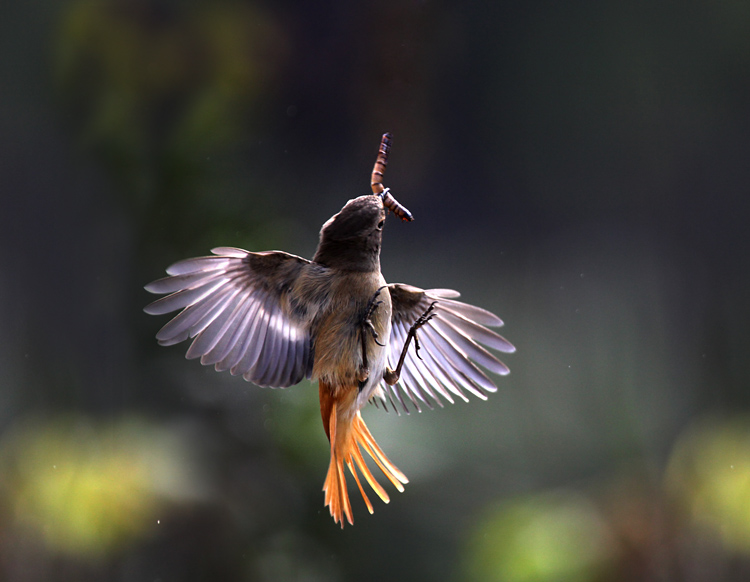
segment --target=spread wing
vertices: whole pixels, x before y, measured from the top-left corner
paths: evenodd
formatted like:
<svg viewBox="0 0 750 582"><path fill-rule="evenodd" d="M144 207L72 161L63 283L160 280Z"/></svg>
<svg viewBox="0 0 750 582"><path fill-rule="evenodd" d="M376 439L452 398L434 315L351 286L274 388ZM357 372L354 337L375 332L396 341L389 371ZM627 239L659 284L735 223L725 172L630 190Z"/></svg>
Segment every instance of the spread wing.
<svg viewBox="0 0 750 582"><path fill-rule="evenodd" d="M397 385L389 386L383 381L384 396L383 403L387 409L387 401L398 411L397 401L405 412L409 413L404 394L416 409L421 411L420 402L433 409L433 401L442 407L441 397L453 404L455 395L468 402L465 391L485 400L488 394L498 389L480 367L501 375L509 374L509 368L482 345L502 352L511 353L516 350L511 343L488 328L503 326L503 321L489 311L454 300L460 293L446 289L425 290L404 284L393 284L389 287L393 305L392 325L387 358L389 367L395 370L411 325L434 303L434 317L417 332L420 348L418 354L413 343L409 348Z"/></svg>
<svg viewBox="0 0 750 582"><path fill-rule="evenodd" d="M310 377L312 370L311 339L305 327L292 315L286 300L286 292L310 261L281 251L251 253L240 249L222 247L211 250L216 255L183 260L167 268L168 277L153 282L145 287L149 292L168 295L149 304L143 311L154 316L182 310L158 332L156 337L161 345L172 345L194 337L186 358L200 358L203 365L214 365L217 371L229 370L234 375L240 374L247 380L263 386L286 387Z"/></svg>

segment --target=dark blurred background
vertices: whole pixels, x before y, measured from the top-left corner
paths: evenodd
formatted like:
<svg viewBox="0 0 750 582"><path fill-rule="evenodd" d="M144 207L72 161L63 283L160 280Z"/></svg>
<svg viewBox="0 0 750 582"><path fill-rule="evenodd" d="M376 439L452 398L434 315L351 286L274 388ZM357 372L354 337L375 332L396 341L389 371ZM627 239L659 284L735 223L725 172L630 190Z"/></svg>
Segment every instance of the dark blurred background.
<svg viewBox="0 0 750 582"><path fill-rule="evenodd" d="M750 5L746 2L610 2L280 1L40 0L5 4L0 30L0 581L314 581L451 580L527 582L590 581L737 581L750 579L750 301L747 222L750 175ZM382 262L387 281L460 289L465 299L499 313L518 352L503 359L513 369L492 398L405 417L368 408L363 413L377 440L412 482L370 517L360 499L354 499L355 525L341 532L324 509L321 488L329 457L313 385L266 391L183 358L186 346L159 348L153 336L166 319L146 316L144 284L163 275L166 265L224 244L254 250L279 249L311 257L320 225L350 198L369 192L370 173L382 132L395 134L386 183L417 218L411 225L388 220Z"/></svg>

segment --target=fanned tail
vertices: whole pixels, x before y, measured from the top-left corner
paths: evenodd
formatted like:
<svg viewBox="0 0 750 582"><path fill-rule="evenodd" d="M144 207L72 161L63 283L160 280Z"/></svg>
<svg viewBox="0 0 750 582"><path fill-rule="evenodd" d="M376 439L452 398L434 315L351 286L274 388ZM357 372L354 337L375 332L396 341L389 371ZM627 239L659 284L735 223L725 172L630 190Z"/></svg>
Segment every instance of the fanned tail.
<svg viewBox="0 0 750 582"><path fill-rule="evenodd" d="M384 503L388 503L390 499L386 491L375 478L366 463L362 453L362 449L370 456L397 490L403 491L403 484L408 483L408 479L387 457L372 436L358 411L351 413L350 403L336 401L327 386L321 383L320 390L321 411L327 434L331 443L331 458L328 473L324 483L325 505L329 508L334 521L344 527L344 516L349 523L353 524L352 512L345 477L344 464L347 465L371 514L374 510L361 482L357 469Z"/></svg>

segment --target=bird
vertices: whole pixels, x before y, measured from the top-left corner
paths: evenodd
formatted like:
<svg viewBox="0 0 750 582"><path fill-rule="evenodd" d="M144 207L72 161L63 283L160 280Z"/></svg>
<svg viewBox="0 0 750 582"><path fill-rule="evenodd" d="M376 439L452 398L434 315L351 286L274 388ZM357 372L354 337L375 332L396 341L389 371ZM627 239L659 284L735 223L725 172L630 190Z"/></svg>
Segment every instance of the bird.
<svg viewBox="0 0 750 582"><path fill-rule="evenodd" d="M186 356L261 386L284 388L308 379L317 380L322 421L330 446L330 461L323 488L324 502L336 524L354 524L345 471L347 466L371 515L374 510L359 475L385 504L391 499L365 461L365 453L400 493L408 480L375 441L359 412L368 403L406 413L461 399L468 402L467 392L483 400L498 388L484 370L503 376L510 370L491 350L512 354L516 347L490 328L502 326L504 321L488 310L458 301L459 292L448 289L423 289L407 284L387 283L381 273L380 256L383 230L388 210L407 223L414 217L382 184L393 137L387 132L382 138L371 176L371 192L351 199L321 227L317 249L312 260L277 250L254 252L232 247L214 247L212 255L179 261L166 269L168 275L145 286L146 291L163 296L144 307L146 314L161 315L180 311L155 334L159 345L170 346L192 338Z"/></svg>

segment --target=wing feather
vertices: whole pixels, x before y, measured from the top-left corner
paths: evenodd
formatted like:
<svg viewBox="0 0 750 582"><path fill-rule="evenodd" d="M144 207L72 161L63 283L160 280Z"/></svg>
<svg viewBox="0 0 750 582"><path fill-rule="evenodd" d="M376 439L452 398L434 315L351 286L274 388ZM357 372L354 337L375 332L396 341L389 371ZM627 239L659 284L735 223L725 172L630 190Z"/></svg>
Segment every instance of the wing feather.
<svg viewBox="0 0 750 582"><path fill-rule="evenodd" d="M269 358L261 356L270 354L269 332L269 323L273 314L269 307L271 302L270 298L266 298L264 305L264 309L260 311L260 315L257 326L254 326L253 348L251 351L254 357L251 362L248 360L249 365L243 374L243 378L248 381L258 383L259 373L259 368L263 368L265 361Z"/></svg>
<svg viewBox="0 0 750 582"><path fill-rule="evenodd" d="M507 340L489 328L503 325L502 320L487 310L455 300L459 296L458 292L447 289L424 290L409 285L389 284L393 307L392 325L387 358L389 368L395 368L412 324L434 303L433 318L416 331L420 346L419 354L412 346L406 354L399 381L393 386L388 386L383 380L381 401L385 409L388 402L396 409L396 400L404 411L409 412L404 395L415 409L420 410L423 404L432 409L434 402L443 407L442 398L453 404L455 395L468 402L467 392L481 399L486 399L488 394L496 391L497 387L482 369L500 375L508 374L510 369L489 350L510 353L516 350Z"/></svg>
<svg viewBox="0 0 750 582"><path fill-rule="evenodd" d="M147 285L145 289L150 292L156 294L167 294L176 292L185 289L191 289L223 275L223 271L213 271L211 272L199 271L186 274L167 277L157 280Z"/></svg>
<svg viewBox="0 0 750 582"><path fill-rule="evenodd" d="M249 376L245 377L252 369L255 365L262 350L263 346L269 311L267 305L269 298L264 295L260 295L256 315L252 322L252 327L243 342L243 354L239 362L230 369L231 374L236 375L242 375L246 380L250 381Z"/></svg>
<svg viewBox="0 0 750 582"><path fill-rule="evenodd" d="M475 362L493 372L500 375L505 375L509 373L509 368L457 327L449 325L445 322L436 318L434 321L433 326L440 335L450 340L455 347L468 359Z"/></svg>
<svg viewBox="0 0 750 582"><path fill-rule="evenodd" d="M222 271L226 270L227 266L232 264L231 258L223 256L208 256L182 260L169 266L166 271L170 276L184 275L194 273L204 273L212 271Z"/></svg>
<svg viewBox="0 0 750 582"><path fill-rule="evenodd" d="M294 339L288 324L288 319L279 317L280 330L276 333L278 339L284 338L288 341L279 341L277 348L278 352L272 364L268 382L270 386L280 386L288 364L289 349L293 344Z"/></svg>
<svg viewBox="0 0 750 582"><path fill-rule="evenodd" d="M241 359L245 349L247 349L247 340L251 334L253 322L259 306L259 301L252 302L246 301L247 308L244 313L242 320L235 330L230 341L228 343L226 352L221 360L215 364L215 369L219 372L232 369Z"/></svg>
<svg viewBox="0 0 750 582"><path fill-rule="evenodd" d="M247 294L239 293L236 299L236 306L218 334L219 336L218 340L202 362L207 365L214 364L217 371L222 371L219 365L227 356L234 346L240 334L247 331L241 327L245 322L245 315L252 305L251 301L247 301Z"/></svg>
<svg viewBox="0 0 750 582"><path fill-rule="evenodd" d="M160 329L156 336L160 345L166 346L176 344L196 335L211 323L219 313L223 306L236 291L230 288L217 289L211 301L205 301L187 307Z"/></svg>
<svg viewBox="0 0 750 582"><path fill-rule="evenodd" d="M295 366L296 352L298 343L296 329L292 326L288 326L287 335L288 340L285 344L284 348L285 352L280 360L280 365L277 370L276 376L274 379L274 385L279 386L285 386L288 377Z"/></svg>
<svg viewBox="0 0 750 582"><path fill-rule="evenodd" d="M252 381L260 386L270 386L269 380L271 369L278 357L279 341L278 343L279 335L277 329L279 314L275 311L269 315L267 331L264 339L263 350L264 357L259 359L251 373Z"/></svg>
<svg viewBox="0 0 750 582"><path fill-rule="evenodd" d="M217 371L229 370L259 384L277 387L290 386L311 375L312 367L309 333L304 322L289 309L286 293L311 262L294 255L277 251L254 253L231 247L218 247L212 250L213 256L192 258L177 262L166 269L169 276L155 281L145 287L148 292L166 295L150 304L143 310L150 314L159 315L180 311L156 334L160 345L170 345L194 338L185 355L189 358L200 358L203 365L214 365Z"/></svg>
<svg viewBox="0 0 750 582"><path fill-rule="evenodd" d="M227 282L229 278L223 277L218 278L213 278L209 281L199 286L182 289L167 296L151 303L143 310L150 315L162 315L174 311L199 303Z"/></svg>
<svg viewBox="0 0 750 582"><path fill-rule="evenodd" d="M227 330L231 325L234 319L235 314L242 303L242 294L236 289L222 305L217 314L209 325L195 337L186 354L187 359L200 358L203 365L212 365L216 362L214 349L223 337Z"/></svg>
<svg viewBox="0 0 750 582"><path fill-rule="evenodd" d="M508 353L512 353L516 350L513 345L500 335L478 323L469 319L462 315L446 307L442 315L441 319L447 322L453 327L459 330L474 341L478 341L489 347L502 352Z"/></svg>
<svg viewBox="0 0 750 582"><path fill-rule="evenodd" d="M431 409L434 408L432 402L435 402L442 407L442 403L432 390L433 385L440 392L441 386L436 380L430 369L421 358L415 355L416 352L409 352L406 358L405 365L402 369L404 380L402 384L407 389L407 395L413 393ZM406 337L408 332L402 321L399 325L399 338L402 344ZM420 353L420 355L424 353L423 349Z"/></svg>

